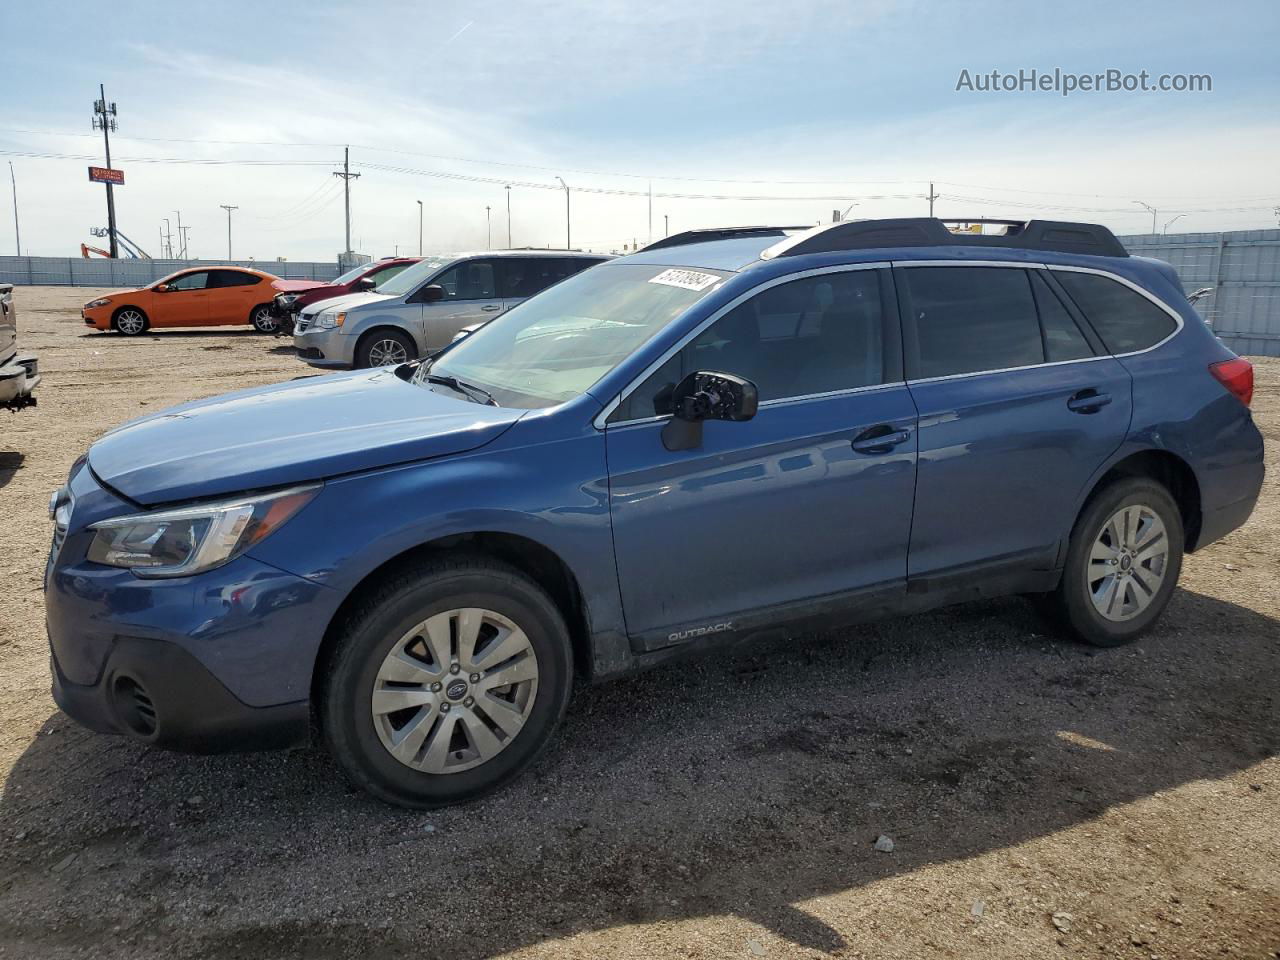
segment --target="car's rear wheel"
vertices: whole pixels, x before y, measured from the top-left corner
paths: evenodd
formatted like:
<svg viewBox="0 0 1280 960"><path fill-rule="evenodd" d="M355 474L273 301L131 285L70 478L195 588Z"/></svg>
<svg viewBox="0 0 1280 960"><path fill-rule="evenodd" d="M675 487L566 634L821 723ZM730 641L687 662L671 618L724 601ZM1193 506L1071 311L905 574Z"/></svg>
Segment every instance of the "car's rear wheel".
<svg viewBox="0 0 1280 960"><path fill-rule="evenodd" d="M1086 505L1073 532L1063 576L1057 591L1049 597L1049 608L1081 639L1094 645L1108 647L1131 642L1152 627L1170 601L1180 573L1184 543L1184 530L1180 510L1164 486L1145 478L1129 478L1108 486Z"/></svg>
<svg viewBox="0 0 1280 960"><path fill-rule="evenodd" d="M279 323L270 304L261 304L254 307L250 315L250 324L259 332L265 334L273 334L279 328Z"/></svg>
<svg viewBox="0 0 1280 960"><path fill-rule="evenodd" d="M364 368L399 365L417 358L417 348L411 337L402 332L389 329L374 330L363 337L357 346L355 359L357 367Z"/></svg>
<svg viewBox="0 0 1280 960"><path fill-rule="evenodd" d="M123 335L130 336L139 336L149 328L149 321L146 315L141 309L134 307L123 307L116 312L112 319L112 325L115 330Z"/></svg>
<svg viewBox="0 0 1280 960"><path fill-rule="evenodd" d="M522 772L546 746L562 717L571 689L572 663L567 629L559 610L539 587L507 565L479 558L456 558L427 564L390 581L372 593L346 621L323 679L319 717L329 752L354 783L382 800L405 807L433 807L472 799L497 788Z"/></svg>

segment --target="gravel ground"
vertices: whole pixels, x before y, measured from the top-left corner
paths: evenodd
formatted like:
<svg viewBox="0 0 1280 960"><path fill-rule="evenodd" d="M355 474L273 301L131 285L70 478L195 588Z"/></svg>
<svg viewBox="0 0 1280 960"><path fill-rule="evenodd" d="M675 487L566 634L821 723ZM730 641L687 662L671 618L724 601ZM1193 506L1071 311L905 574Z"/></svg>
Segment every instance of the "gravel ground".
<svg viewBox="0 0 1280 960"><path fill-rule="evenodd" d="M209 758L172 755L80 730L51 701L39 582L48 542L47 497L93 438L121 420L182 401L307 373L283 342L241 331L168 332L133 341L83 331L76 309L94 290L23 288L17 292L24 348L38 353L44 374L39 407L0 421L0 957L63 958L365 958L944 957L1280 958L1280 488L1280 361L1259 361L1255 411L1270 441L1268 488L1249 526L1187 560L1181 587L1159 629L1134 647L1100 652L1055 639L1024 601L993 602L742 650L736 656L672 667L579 693L555 746L527 777L495 796L465 807L424 814L392 810L351 791L319 751Z"/></svg>

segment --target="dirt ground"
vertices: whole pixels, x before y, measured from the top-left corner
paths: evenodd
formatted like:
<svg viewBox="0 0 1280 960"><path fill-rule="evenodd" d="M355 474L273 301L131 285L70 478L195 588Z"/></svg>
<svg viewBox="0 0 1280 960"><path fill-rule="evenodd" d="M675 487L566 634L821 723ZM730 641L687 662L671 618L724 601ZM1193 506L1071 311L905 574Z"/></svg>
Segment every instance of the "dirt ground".
<svg viewBox="0 0 1280 960"><path fill-rule="evenodd" d="M1102 652L1055 639L1023 600L993 602L745 650L732 657L673 667L578 693L553 750L518 783L478 804L425 814L392 810L350 790L320 751L204 758L169 754L80 730L51 703L40 585L50 532L45 503L76 457L109 426L177 402L309 373L284 342L237 330L168 332L135 340L84 331L76 310L93 289L19 288L21 344L41 357L40 407L0 421L0 958L478 958L961 957L1280 958L1280 361L1259 361L1255 412L1268 437L1269 481L1248 526L1187 560L1181 587L1159 629L1134 647ZM873 848L881 834L894 840L891 853Z"/></svg>

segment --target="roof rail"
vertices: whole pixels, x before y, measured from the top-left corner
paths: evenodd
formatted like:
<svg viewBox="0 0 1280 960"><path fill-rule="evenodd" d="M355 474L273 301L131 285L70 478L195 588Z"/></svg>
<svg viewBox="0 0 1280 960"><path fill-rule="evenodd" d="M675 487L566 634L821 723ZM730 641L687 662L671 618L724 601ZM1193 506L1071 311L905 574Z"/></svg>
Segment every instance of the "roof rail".
<svg viewBox="0 0 1280 960"><path fill-rule="evenodd" d="M644 252L682 245L746 237L755 237L786 236L788 231L802 231L810 228L806 226L755 226L720 228L707 228L693 229L665 237L649 244L639 252Z"/></svg>
<svg viewBox="0 0 1280 960"><path fill-rule="evenodd" d="M1094 224L1040 220L1025 221L978 219L899 218L876 220L846 221L812 229L776 244L761 254L762 259L826 252L875 248L949 246L997 247L1116 257L1128 257L1128 251L1108 228ZM954 233L946 227L946 222L970 224L979 223L1004 225L1007 229L1001 234Z"/></svg>

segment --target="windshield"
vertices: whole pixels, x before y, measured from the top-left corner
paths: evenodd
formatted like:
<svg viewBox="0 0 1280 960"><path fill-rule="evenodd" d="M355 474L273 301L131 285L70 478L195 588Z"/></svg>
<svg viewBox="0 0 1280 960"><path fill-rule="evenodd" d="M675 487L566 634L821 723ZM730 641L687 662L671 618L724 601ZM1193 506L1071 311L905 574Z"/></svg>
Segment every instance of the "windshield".
<svg viewBox="0 0 1280 960"><path fill-rule="evenodd" d="M720 285L728 274L704 269L676 269L660 266L621 263L594 267L565 280L498 317L453 347L435 363L419 368L414 381L422 383L430 376L449 376L487 391L503 406L537 408L555 405L578 396L684 311Z"/></svg>
<svg viewBox="0 0 1280 960"><path fill-rule="evenodd" d="M345 284L355 280L368 270L372 264L366 263L357 266L329 282L332 285L336 285Z"/></svg>
<svg viewBox="0 0 1280 960"><path fill-rule="evenodd" d="M376 293L399 297L410 292L442 266L457 259L453 257L427 257L385 281L376 288Z"/></svg>

